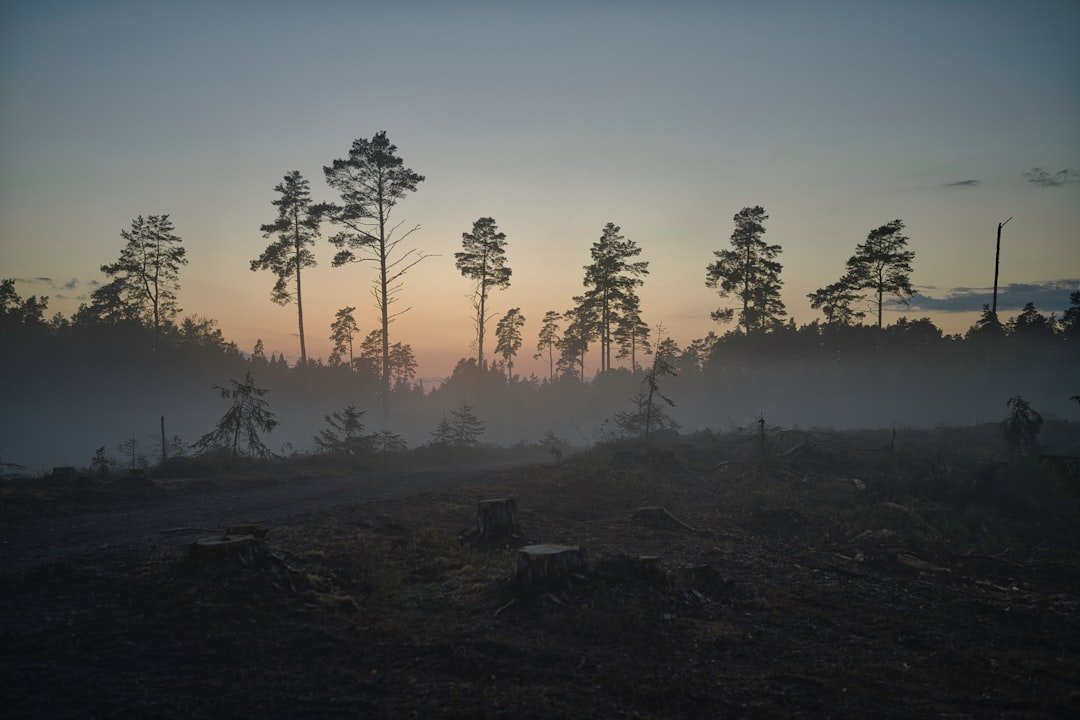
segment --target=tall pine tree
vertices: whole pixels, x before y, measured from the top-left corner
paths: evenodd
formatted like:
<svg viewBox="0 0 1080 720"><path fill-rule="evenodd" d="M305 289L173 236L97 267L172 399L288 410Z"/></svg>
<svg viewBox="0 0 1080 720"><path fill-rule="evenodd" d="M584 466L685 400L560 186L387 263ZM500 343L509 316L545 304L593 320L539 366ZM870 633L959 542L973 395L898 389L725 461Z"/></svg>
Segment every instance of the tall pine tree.
<svg viewBox="0 0 1080 720"><path fill-rule="evenodd" d="M271 202L279 209L276 221L260 226L264 238L274 238L257 259L251 261L250 265L252 272L262 269L272 271L277 278L271 292L272 301L281 305L296 302L300 347L300 360L302 367L308 364L305 338L302 297L301 270L317 265L312 249L319 234L319 216L312 208L309 183L295 170L285 174L283 181L273 188L281 196Z"/></svg>
<svg viewBox="0 0 1080 720"><path fill-rule="evenodd" d="M525 319L520 312L520 308L511 308L499 321L496 328L496 334L497 342L495 352L500 355L507 364L507 380L513 380L513 360L521 346L523 341L520 328L525 324Z"/></svg>
<svg viewBox="0 0 1080 720"><path fill-rule="evenodd" d="M385 131L380 131L369 140L361 138L354 141L347 158L337 159L323 169L327 184L339 193L342 203L321 205L317 210L343 229L329 239L337 250L332 264L336 266L372 260L378 268L373 290L380 316L381 348L382 409L384 422L389 417L390 363L389 325L392 319L410 308L391 313L390 306L397 301L405 274L427 256L419 250L402 248L401 243L420 227L416 226L405 232L396 234L402 223L391 224L391 214L398 201L415 190L424 177L405 167L402 159L397 154L397 147L389 141Z"/></svg>
<svg viewBox="0 0 1080 720"><path fill-rule="evenodd" d="M498 230L494 220L489 217L483 217L474 222L472 232L462 233L462 251L455 253L456 265L462 275L474 281L473 305L475 313L474 321L477 339L478 367L484 368L484 344L486 323L489 317L486 303L491 290L509 287L512 270L506 266L506 235Z"/></svg>
<svg viewBox="0 0 1080 720"><path fill-rule="evenodd" d="M179 288L179 268L187 264L186 253L168 215L151 215L144 218L141 214L132 223L131 228L120 231L126 243L117 262L100 266L102 271L113 280L98 290L109 288L116 302L128 308L122 314L137 317L153 329L155 351L159 348L162 328L173 320L180 311L175 294Z"/></svg>
<svg viewBox="0 0 1080 720"><path fill-rule="evenodd" d="M911 266L915 253L907 248L908 237L903 233L905 223L897 219L870 231L865 242L857 245L855 253L846 263L847 271L842 282L854 291L871 291L877 310L877 323L879 330L883 327L882 313L885 295L893 295L906 304L914 292L910 282Z"/></svg>
<svg viewBox="0 0 1080 720"><path fill-rule="evenodd" d="M707 266L706 287L715 288L721 298L733 297L738 301L739 313L738 322L746 334L756 331L765 331L779 326L786 312L780 294L782 265L774 260L781 253L781 246L768 244L762 239L765 232L764 221L769 218L761 206L743 208L734 216L735 228L731 237L731 249L713 251L717 259ZM729 307L716 310L711 315L717 322L727 322L733 318L735 310Z"/></svg>
<svg viewBox="0 0 1080 720"><path fill-rule="evenodd" d="M637 288L644 283L640 276L648 274L648 261L630 261L639 255L641 250L634 242L619 234L621 229L610 222L604 228L600 240L592 245L591 252L592 263L586 266L584 304L588 305L597 323L596 331L601 344L601 372L611 369L611 348L614 338L614 330L627 304Z"/></svg>

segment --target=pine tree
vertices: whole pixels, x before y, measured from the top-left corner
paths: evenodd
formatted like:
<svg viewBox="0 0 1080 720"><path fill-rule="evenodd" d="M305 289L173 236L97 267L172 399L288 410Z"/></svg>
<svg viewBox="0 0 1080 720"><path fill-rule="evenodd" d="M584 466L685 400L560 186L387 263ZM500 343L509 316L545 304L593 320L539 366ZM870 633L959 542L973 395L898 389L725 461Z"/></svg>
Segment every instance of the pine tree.
<svg viewBox="0 0 1080 720"><path fill-rule="evenodd" d="M850 285L847 277L807 295L810 300L812 309L820 309L825 317L826 323L831 325L850 326L865 317L865 313L852 306L860 297L859 293Z"/></svg>
<svg viewBox="0 0 1080 720"><path fill-rule="evenodd" d="M639 354L646 355L651 353L651 345L649 341L651 330L641 317L640 312L640 300L635 293L630 293L623 305L623 311L618 320L614 335L614 339L618 348L617 360L629 358L631 362L631 370L636 373L639 369L637 358Z"/></svg>
<svg viewBox="0 0 1080 720"><path fill-rule="evenodd" d="M717 260L707 266L706 286L717 290L720 298L735 297L739 304L739 324L747 335L756 330L763 331L776 328L780 323L780 318L786 314L780 295L782 265L775 261L781 251L781 246L768 244L762 238L765 233L763 222L769 218L761 206L745 207L734 216L735 228L731 237L731 249L713 251ZM729 322L734 316L734 308L721 308L712 313L713 319L719 322Z"/></svg>
<svg viewBox="0 0 1080 720"><path fill-rule="evenodd" d="M272 271L277 278L271 292L272 301L283 306L295 301L297 308L301 365L307 365L302 296L301 271L317 265L312 249L319 234L320 215L312 209L309 183L295 169L284 176L283 182L273 188L281 196L271 203L278 208L278 216L274 222L262 225L260 229L264 238L275 238L257 259L251 261L250 267L252 271L263 269Z"/></svg>
<svg viewBox="0 0 1080 720"><path fill-rule="evenodd" d="M267 363L267 359L265 355L264 344L261 338L258 338L252 350L251 359L252 364L258 366L265 366Z"/></svg>
<svg viewBox="0 0 1080 720"><path fill-rule="evenodd" d="M507 375L508 381L513 379L513 360L522 344L521 328L525 323L525 319L520 312L520 308L511 308L499 321L496 327L496 335L497 341L495 352L501 356L508 366Z"/></svg>
<svg viewBox="0 0 1080 720"><path fill-rule="evenodd" d="M430 444L437 446L449 446L453 445L454 437L454 430L444 413L440 421L431 434Z"/></svg>
<svg viewBox="0 0 1080 720"><path fill-rule="evenodd" d="M1029 403L1019 396L1015 396L1008 401L1009 415L1001 424L1002 433L1011 453L1022 456L1032 456L1038 453L1038 438L1043 422L1041 414L1034 410Z"/></svg>
<svg viewBox="0 0 1080 720"><path fill-rule="evenodd" d="M49 299L48 297L31 296L24 299L15 291L15 279L9 278L0 281L0 328L4 325L39 325L44 323L44 313L47 308Z"/></svg>
<svg viewBox="0 0 1080 720"><path fill-rule="evenodd" d="M323 417L329 427L322 429L314 439L315 446L327 454L355 457L373 451L376 441L376 435L365 434L362 419L364 413L351 404L340 410L337 410Z"/></svg>
<svg viewBox="0 0 1080 720"><path fill-rule="evenodd" d="M344 229L329 239L337 250L332 264L336 267L369 260L374 261L378 268L373 290L380 316L382 403L383 420L389 419L389 393L391 385L389 325L392 319L408 310L391 313L390 306L397 301L405 274L427 256L416 249L403 249L400 244L420 226L395 236L402 223L391 225L391 212L398 202L415 189L425 178L406 167L383 130L368 140L362 138L354 141L347 158L335 160L323 169L328 185L339 193L342 203L338 205L326 204L316 210Z"/></svg>
<svg viewBox="0 0 1080 720"><path fill-rule="evenodd" d="M580 382L584 382L585 374L585 359L590 343L598 337L598 324L593 306L585 302L583 297L573 297L574 306L563 315L568 324L557 344L560 353L560 357L557 365L560 373L567 376L572 375L578 377Z"/></svg>
<svg viewBox="0 0 1080 720"><path fill-rule="evenodd" d="M455 253L456 266L463 276L474 281L473 304L475 315L474 323L476 332L479 368L484 366L484 344L486 324L489 318L486 305L490 292L495 289L509 287L512 270L506 266L506 235L498 230L494 220L488 216L474 221L472 232L462 233L462 251Z"/></svg>
<svg viewBox="0 0 1080 720"><path fill-rule="evenodd" d="M880 331L883 326L882 314L885 294L895 295L904 305L914 293L910 279L915 252L906 249L908 237L903 234L904 224L899 218L869 232L866 242L857 245L855 253L847 262L847 271L843 281L852 291L868 290L872 291L877 309L877 325Z"/></svg>
<svg viewBox="0 0 1080 720"><path fill-rule="evenodd" d="M119 318L137 317L153 329L155 350L159 349L162 330L180 311L176 296L179 286L179 268L187 264L186 251L180 244L182 240L175 232L168 215L151 215L144 218L140 214L132 223L131 228L120 231L126 243L117 262L101 266L101 271L111 278L111 282L95 291L95 300L103 302L108 299L116 307L109 312Z"/></svg>
<svg viewBox="0 0 1080 720"><path fill-rule="evenodd" d="M403 344L397 341L390 349L390 374L394 388L405 388L415 378L417 363L410 344Z"/></svg>
<svg viewBox="0 0 1080 720"><path fill-rule="evenodd" d="M646 440L654 430L678 429L679 424L665 411L665 407L673 407L675 403L660 390L659 377L676 375L671 349L678 347L664 339L659 345L651 367L643 379L641 389L631 398L635 408L629 412L618 412L614 417L615 425L625 434L630 437L639 436Z"/></svg>
<svg viewBox="0 0 1080 720"><path fill-rule="evenodd" d="M407 444L403 437L387 429L379 430L373 437L374 449L381 454L404 451L407 447Z"/></svg>
<svg viewBox="0 0 1080 720"><path fill-rule="evenodd" d="M480 443L480 437L484 434L485 425L472 412L473 408L466 401L462 401L459 409L451 411L452 420L450 424L452 432L452 445L458 447L478 447Z"/></svg>
<svg viewBox="0 0 1080 720"><path fill-rule="evenodd" d="M259 432L270 432L279 424L264 397L269 390L255 386L253 370L248 369L243 382L239 382L234 379L229 380L230 387L214 386L222 398L232 401L230 407L219 421L215 429L201 437L193 446L200 453L216 448L228 450L233 458L242 455L269 457L274 454L262 443Z"/></svg>
<svg viewBox="0 0 1080 720"><path fill-rule="evenodd" d="M600 240L592 245L591 252L592 263L586 266L584 304L588 305L596 320L601 352L601 372L611 369L611 347L613 343L613 331L625 307L636 288L644 284L640 276L648 274L648 261L629 261L640 254L641 250L634 242L619 234L621 229L611 222L604 227Z"/></svg>
<svg viewBox="0 0 1080 720"><path fill-rule="evenodd" d="M333 344L332 353L341 358L348 356L348 365L351 370L355 370L354 345L354 336L360 332L353 314L355 307L347 306L337 311L334 320L330 325L331 330L330 339Z"/></svg>
<svg viewBox="0 0 1080 720"><path fill-rule="evenodd" d="M1061 329L1066 338L1080 338L1080 290L1070 292L1069 299L1069 306L1064 312L1060 321Z"/></svg>
<svg viewBox="0 0 1080 720"><path fill-rule="evenodd" d="M359 361L365 365L370 372L381 378L383 377L382 334L378 328L369 332L365 337L360 346Z"/></svg>
<svg viewBox="0 0 1080 720"><path fill-rule="evenodd" d="M549 383L554 377L554 349L558 346L559 338L559 322L562 318L561 314L555 311L550 310L545 313L538 336L537 350L533 357L535 359L541 359L546 351L549 362Z"/></svg>

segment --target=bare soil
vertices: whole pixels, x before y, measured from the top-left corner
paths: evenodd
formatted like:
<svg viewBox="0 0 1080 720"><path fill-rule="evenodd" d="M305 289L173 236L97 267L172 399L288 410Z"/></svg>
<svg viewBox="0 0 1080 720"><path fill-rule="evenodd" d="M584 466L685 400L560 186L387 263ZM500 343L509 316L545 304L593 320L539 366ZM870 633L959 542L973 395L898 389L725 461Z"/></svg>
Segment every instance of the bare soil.
<svg viewBox="0 0 1080 720"><path fill-rule="evenodd" d="M922 459L866 460L845 450L807 452L761 462L686 444L660 450L634 447L585 453L560 465L286 478L264 483L230 478L62 486L5 483L0 510L0 697L9 718L575 717L579 718L842 717L1077 717L1080 713L1080 582L1075 507L1036 500L1017 504L1007 477L997 477L996 505L928 493ZM475 520L478 501L513 496L525 541L582 546L589 568L563 586L528 593L513 586L514 548L474 546L458 538ZM246 520L267 524L266 550L289 564L288 581L256 564L198 563L186 558L190 542ZM664 507L679 523L652 523L633 516L638 507ZM659 569L638 561L639 556L659 556Z"/></svg>

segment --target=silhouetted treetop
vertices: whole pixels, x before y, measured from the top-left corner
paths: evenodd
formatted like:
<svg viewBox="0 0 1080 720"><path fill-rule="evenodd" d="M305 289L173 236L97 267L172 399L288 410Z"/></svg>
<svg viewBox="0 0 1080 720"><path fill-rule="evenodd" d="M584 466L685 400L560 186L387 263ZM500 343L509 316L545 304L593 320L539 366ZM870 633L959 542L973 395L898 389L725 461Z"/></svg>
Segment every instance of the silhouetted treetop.
<svg viewBox="0 0 1080 720"><path fill-rule="evenodd" d="M777 327L786 312L780 296L782 265L774 260L781 253L781 246L766 243L763 239L765 232L764 221L769 218L761 206L743 208L734 217L735 228L731 236L731 249L714 250L716 260L706 267L706 286L717 290L721 298L735 297L739 311L738 323L747 335L755 331L765 331ZM716 322L729 322L734 316L735 308L719 308L711 314Z"/></svg>
<svg viewBox="0 0 1080 720"><path fill-rule="evenodd" d="M159 347L161 331L179 312L176 294L179 288L179 268L187 264L186 253L168 215L151 215L144 218L141 214L133 220L130 229L121 230L121 236L126 242L117 261L100 266L101 271L111 278L111 282L95 291L94 300L101 304L108 302L115 305L104 313L114 317L130 318L137 317L154 329L154 348Z"/></svg>
<svg viewBox="0 0 1080 720"><path fill-rule="evenodd" d="M636 288L644 284L641 276L648 275L648 262L631 260L641 254L641 249L631 240L621 235L621 228L609 222L604 226L600 240L593 244L590 251L592 262L585 267L584 285L586 290L581 303L587 308L581 317L592 317L596 325L596 331L601 347L601 372L611 369L611 349L614 339L614 330L627 307L637 308Z"/></svg>
<svg viewBox="0 0 1080 720"><path fill-rule="evenodd" d="M283 305L296 301L302 366L307 364L307 356L303 317L301 273L302 269L316 266L317 262L312 249L320 232L320 215L313 211L310 196L310 185L298 171L290 171L273 190L281 195L271 203L278 208L278 215L274 222L262 225L260 229L264 238L275 238L257 259L251 261L250 266L252 271L263 269L273 271L276 280L271 292L273 302Z"/></svg>
<svg viewBox="0 0 1080 720"><path fill-rule="evenodd" d="M474 281L473 305L475 313L474 323L476 334L478 364L483 365L485 329L490 314L487 309L488 296L493 289L509 287L512 270L506 264L506 234L499 231L495 221L489 217L482 217L475 221L471 232L462 233L462 251L455 253L456 266L463 276Z"/></svg>
<svg viewBox="0 0 1080 720"><path fill-rule="evenodd" d="M415 190L424 177L405 167L395 145L391 144L383 130L369 140L361 138L354 141L347 158L337 159L323 169L327 184L339 193L341 204L321 204L316 211L344 229L329 238L337 251L333 260L334 267L356 262L373 261L378 269L373 285L373 292L380 315L382 349L383 419L388 419L391 378L389 326L391 320L410 308L391 313L390 306L397 301L404 275L427 256L416 249L400 248L402 241L417 230L418 226L399 234L395 234L402 224L390 225L391 211L399 200Z"/></svg>
<svg viewBox="0 0 1080 720"><path fill-rule="evenodd" d="M907 248L908 237L903 233L904 223L898 219L874 229L868 235L866 241L857 245L855 253L846 263L847 270L842 282L853 291L871 291L877 309L878 329L883 327L882 314L885 295L892 295L905 305L914 293L910 280L911 266L915 253Z"/></svg>

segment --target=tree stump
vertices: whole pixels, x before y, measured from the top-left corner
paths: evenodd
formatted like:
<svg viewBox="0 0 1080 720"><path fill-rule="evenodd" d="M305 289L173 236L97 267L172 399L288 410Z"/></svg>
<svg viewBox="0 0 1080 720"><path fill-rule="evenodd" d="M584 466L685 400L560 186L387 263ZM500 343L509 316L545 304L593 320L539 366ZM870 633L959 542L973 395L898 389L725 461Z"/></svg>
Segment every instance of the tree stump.
<svg viewBox="0 0 1080 720"><path fill-rule="evenodd" d="M252 566L260 549L257 539L252 535L238 535L219 538L202 538L192 543L189 549L189 557L193 560L203 562L226 561L236 561L245 566Z"/></svg>
<svg viewBox="0 0 1080 720"><path fill-rule="evenodd" d="M227 578L240 579L246 582L268 583L274 587L294 594L307 584L303 575L292 568L280 557L267 548L254 534L243 534L198 539L189 546L189 559L196 563L213 578ZM253 526L264 533L266 529Z"/></svg>
<svg viewBox="0 0 1080 720"><path fill-rule="evenodd" d="M523 537L518 523L516 501L512 498L501 498L482 501L478 503L477 524L475 528L466 534L467 539L479 544L495 544Z"/></svg>
<svg viewBox="0 0 1080 720"><path fill-rule="evenodd" d="M225 538L249 535L254 537L258 540L263 540L269 531L268 528L256 523L246 523L228 526L224 534Z"/></svg>
<svg viewBox="0 0 1080 720"><path fill-rule="evenodd" d="M645 555L636 557L636 564L638 573L642 576L648 579L661 578L665 575L659 556Z"/></svg>
<svg viewBox="0 0 1080 720"><path fill-rule="evenodd" d="M553 544L538 544L521 547L517 553L514 583L523 589L536 592L566 588L572 575L585 571L584 553L579 547Z"/></svg>

